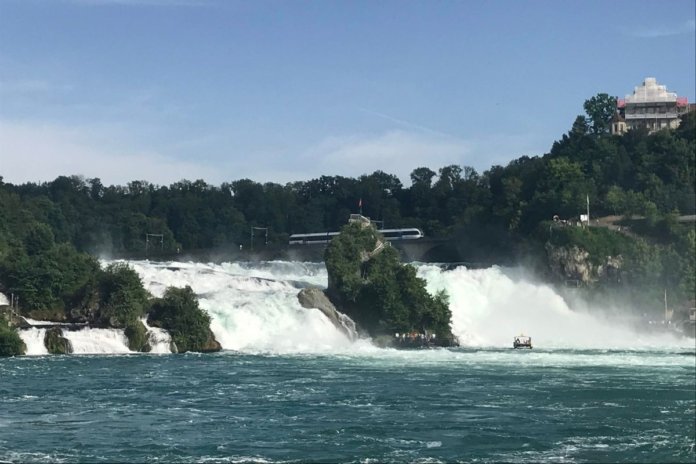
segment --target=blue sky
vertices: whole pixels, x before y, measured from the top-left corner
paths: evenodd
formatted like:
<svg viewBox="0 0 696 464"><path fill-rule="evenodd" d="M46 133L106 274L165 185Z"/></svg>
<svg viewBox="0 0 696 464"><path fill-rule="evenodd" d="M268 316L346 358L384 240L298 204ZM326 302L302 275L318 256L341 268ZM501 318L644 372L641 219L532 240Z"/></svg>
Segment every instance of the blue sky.
<svg viewBox="0 0 696 464"><path fill-rule="evenodd" d="M327 175L357 176L380 170L398 175L407 186L411 170L424 166L436 170L450 164L472 166L480 172L524 155L543 155L570 127L586 99L602 91L622 98L649 76L692 102L696 100L695 0L531 1L483 0L452 1L372 0L368 1L104 0L0 0L0 175L9 183L49 181L61 174L100 178L106 184L123 184L136 179L165 185L183 179L203 179L213 184L245 178L282 184Z"/></svg>

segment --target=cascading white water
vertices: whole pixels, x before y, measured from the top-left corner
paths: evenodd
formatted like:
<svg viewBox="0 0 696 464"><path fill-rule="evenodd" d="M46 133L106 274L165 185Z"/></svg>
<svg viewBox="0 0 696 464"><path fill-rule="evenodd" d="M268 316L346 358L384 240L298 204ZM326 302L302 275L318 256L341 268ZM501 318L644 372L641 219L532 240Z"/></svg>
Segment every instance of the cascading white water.
<svg viewBox="0 0 696 464"><path fill-rule="evenodd" d="M533 343L536 347L557 348L642 348L656 346L690 346L687 339L668 333L639 334L614 320L607 319L602 316L607 308L590 308L592 314L571 310L564 299L546 284L539 284L520 276L519 270L506 270L495 266L487 269L471 270L461 267L446 272L434 265L419 265L418 274L427 281L428 292L434 293L442 288L449 294L453 331L463 345L508 347L512 345L513 336L523 333L533 337Z"/></svg>
<svg viewBox="0 0 696 464"><path fill-rule="evenodd" d="M166 330L156 327L152 327L147 324L147 317L142 317L141 321L147 330L148 340L151 347L150 353L159 353L157 354L171 353L171 335Z"/></svg>
<svg viewBox="0 0 696 464"><path fill-rule="evenodd" d="M319 310L303 308L298 302L297 295L300 289L307 286L326 286L326 272L323 265L307 263L271 262L248 265L240 263L226 263L221 265L196 263L164 263L132 262L133 268L139 273L147 289L156 296L161 296L168 286L190 286L198 296L200 307L208 312L211 317L211 329L224 349L250 352L305 353L348 351L354 343L341 331L336 328ZM370 346L364 340L356 342L365 348Z"/></svg>
<svg viewBox="0 0 696 464"><path fill-rule="evenodd" d="M27 329L19 330L19 334L25 344L27 349L26 352L27 355L45 355L49 354L44 342L44 338L46 333L46 329L33 328Z"/></svg>
<svg viewBox="0 0 696 464"><path fill-rule="evenodd" d="M127 345L127 339L122 329L107 329L86 328L78 330L63 330L63 336L70 341L74 354L106 354L129 353L130 351Z"/></svg>
<svg viewBox="0 0 696 464"><path fill-rule="evenodd" d="M0 305L9 305L10 303L9 299L2 293L0 293Z"/></svg>
<svg viewBox="0 0 696 464"><path fill-rule="evenodd" d="M199 297L200 307L210 313L212 330L224 349L248 352L295 353L315 353L368 352L376 349L364 340L351 341L343 332L335 328L320 311L301 307L297 299L299 289L306 286L327 287L327 275L323 264L294 262L230 263L218 264L130 262L131 266L139 273L147 289L155 295L160 297L168 286L190 286ZM510 270L494 267L472 271L463 267L445 271L436 265L417 265L419 276L425 279L431 294L443 288L449 294L453 330L464 346L509 348L514 337L522 332L532 336L536 348L632 348L689 346L690 341L670 334L639 335L628 328L585 313L571 310L562 297L550 287L513 274ZM597 314L601 308L593 308Z"/></svg>

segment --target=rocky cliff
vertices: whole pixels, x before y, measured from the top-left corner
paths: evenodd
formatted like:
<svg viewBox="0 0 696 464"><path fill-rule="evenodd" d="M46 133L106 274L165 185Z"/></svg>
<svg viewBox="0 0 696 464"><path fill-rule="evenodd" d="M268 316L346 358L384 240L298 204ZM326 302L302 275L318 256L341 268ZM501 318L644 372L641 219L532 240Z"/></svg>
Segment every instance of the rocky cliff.
<svg viewBox="0 0 696 464"><path fill-rule="evenodd" d="M619 256L607 256L592 260L589 252L577 246L556 246L546 243L547 262L550 272L554 278L560 281L575 281L583 286L587 286L599 281L617 280L623 264L623 258Z"/></svg>

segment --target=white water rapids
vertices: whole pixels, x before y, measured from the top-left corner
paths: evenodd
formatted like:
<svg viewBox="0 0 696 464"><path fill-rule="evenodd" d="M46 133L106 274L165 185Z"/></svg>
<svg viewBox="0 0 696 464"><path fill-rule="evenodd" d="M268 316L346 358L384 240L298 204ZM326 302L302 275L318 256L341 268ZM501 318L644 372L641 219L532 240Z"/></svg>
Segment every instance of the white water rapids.
<svg viewBox="0 0 696 464"><path fill-rule="evenodd" d="M140 275L146 288L155 296L161 296L168 286L182 287L189 285L198 296L200 305L211 317L211 328L224 349L248 353L290 354L295 353L339 353L372 352L378 350L367 340L351 341L318 310L302 308L297 299L298 291L305 286L327 287L327 275L323 264L294 262L231 263L216 264L172 262L166 263L137 261L129 263ZM523 332L533 337L535 348L562 348L637 349L693 347L693 341L670 333L639 334L628 328L599 317L608 308L590 308L592 315L571 309L562 297L549 286L531 281L518 271L495 267L473 271L462 267L446 271L435 265L420 264L417 274L426 281L431 294L443 288L449 294L453 329L463 346L509 348L513 337ZM64 332L77 353L120 353L128 351L122 331L90 329ZM168 352L169 339L162 333L151 335L154 352ZM34 333L31 337L33 354L40 354L34 342L40 336ZM22 333L26 344L30 334Z"/></svg>

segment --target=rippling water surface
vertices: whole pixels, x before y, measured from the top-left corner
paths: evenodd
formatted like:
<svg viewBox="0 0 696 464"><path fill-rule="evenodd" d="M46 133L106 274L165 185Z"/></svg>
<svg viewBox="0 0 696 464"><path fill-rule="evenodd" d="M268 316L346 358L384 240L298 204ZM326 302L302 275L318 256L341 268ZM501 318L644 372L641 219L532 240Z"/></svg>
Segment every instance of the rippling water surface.
<svg viewBox="0 0 696 464"><path fill-rule="evenodd" d="M528 351L463 349L399 352L386 350L350 355L271 355L228 352L212 355L41 356L0 359L0 462L382 462L695 462L695 358L691 351L541 350Z"/></svg>

